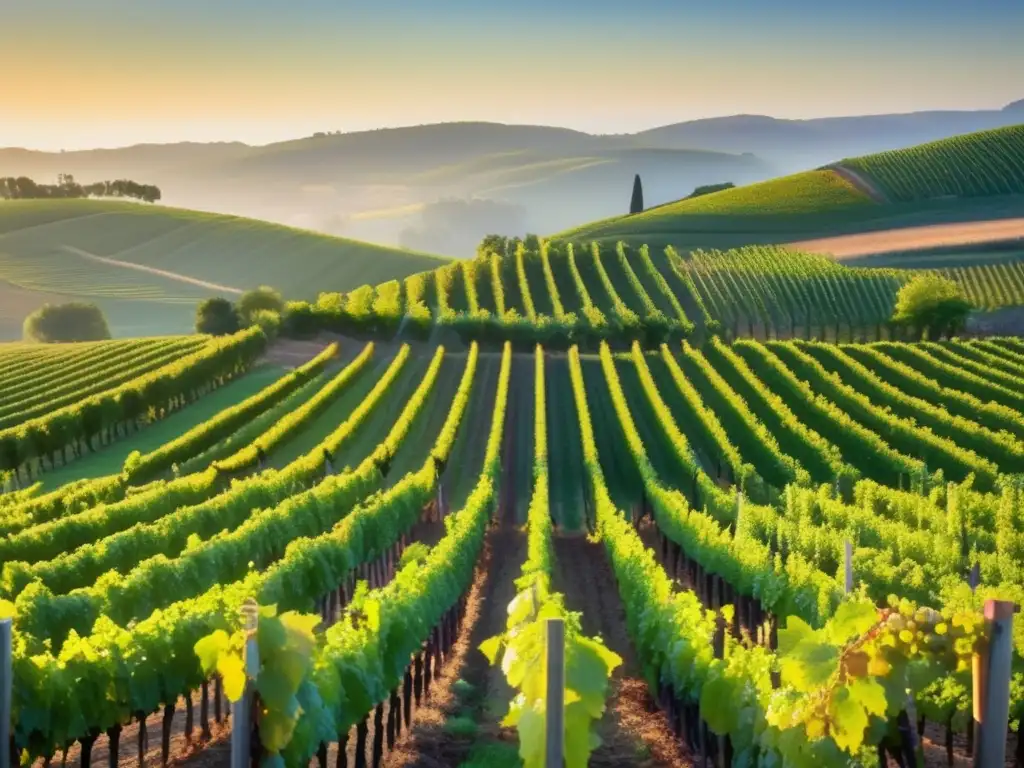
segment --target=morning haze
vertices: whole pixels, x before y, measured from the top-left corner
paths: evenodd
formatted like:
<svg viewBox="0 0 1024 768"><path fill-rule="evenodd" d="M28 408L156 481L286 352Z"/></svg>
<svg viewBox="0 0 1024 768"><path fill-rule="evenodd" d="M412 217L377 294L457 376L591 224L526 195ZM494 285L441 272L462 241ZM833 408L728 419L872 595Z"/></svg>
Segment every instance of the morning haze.
<svg viewBox="0 0 1024 768"><path fill-rule="evenodd" d="M257 2L239 3L42 0L5 11L7 75L0 139L0 152L3 173L52 180L61 172L89 181L126 174L158 185L170 205L244 215L385 243L462 256L469 255L484 231L479 209L436 208L438 200L489 200L488 221L503 230L556 231L585 220L616 214L634 173L642 173L648 205L680 198L701 184L756 181L850 156L1010 123L1017 119L1001 108L1024 94L1024 53L1013 31L1024 28L1024 6L1009 1L866 3L854 7L795 0L765 5L746 0L712 4L686 1L474 3L462 0L435 2ZM786 121L925 111L950 112L880 120ZM411 128L375 133L375 129L468 121L474 124Z"/></svg>

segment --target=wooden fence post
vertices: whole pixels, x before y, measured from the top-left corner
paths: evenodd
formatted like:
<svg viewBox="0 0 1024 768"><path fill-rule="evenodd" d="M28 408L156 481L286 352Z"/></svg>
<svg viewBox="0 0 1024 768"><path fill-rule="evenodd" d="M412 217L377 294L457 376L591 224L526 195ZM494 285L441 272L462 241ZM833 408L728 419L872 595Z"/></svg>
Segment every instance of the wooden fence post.
<svg viewBox="0 0 1024 768"><path fill-rule="evenodd" d="M546 723L545 768L563 768L564 712L564 622L561 618L547 619L546 626Z"/></svg>
<svg viewBox="0 0 1024 768"><path fill-rule="evenodd" d="M984 616L988 630L988 639L973 659L973 692L975 743L975 766L996 766L1005 764L1006 740L1008 729L1010 680L1013 645L1012 634L1013 615L1019 609L1015 603L1007 601L987 600L984 607Z"/></svg>
<svg viewBox="0 0 1024 768"><path fill-rule="evenodd" d="M241 699L236 703L232 713L233 717L231 740L231 768L251 768L251 759L253 682L258 674L260 662L257 637L258 629L258 606L254 600L248 599L240 609L246 638L244 653L244 663L246 675L246 682Z"/></svg>
<svg viewBox="0 0 1024 768"><path fill-rule="evenodd" d="M11 736L10 727L12 716L13 669L12 660L12 618L6 618L0 621L0 768L11 768Z"/></svg>

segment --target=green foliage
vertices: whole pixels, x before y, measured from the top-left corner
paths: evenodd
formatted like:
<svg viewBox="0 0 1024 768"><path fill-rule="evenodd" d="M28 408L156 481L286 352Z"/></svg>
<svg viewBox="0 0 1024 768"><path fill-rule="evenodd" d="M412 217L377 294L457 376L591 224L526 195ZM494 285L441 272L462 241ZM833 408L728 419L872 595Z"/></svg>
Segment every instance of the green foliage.
<svg viewBox="0 0 1024 768"><path fill-rule="evenodd" d="M314 309L310 303L302 301L291 301L286 303L282 324L282 331L285 335L296 338L303 338L315 335L318 330L318 323Z"/></svg>
<svg viewBox="0 0 1024 768"><path fill-rule="evenodd" d="M955 136L906 149L896 150L845 160L840 164L862 174L880 187L891 200L903 202L948 196L965 197L1024 193L1024 169L1020 161L1024 154L1024 124Z"/></svg>
<svg viewBox="0 0 1024 768"><path fill-rule="evenodd" d="M217 336L237 333L241 326L238 314L233 304L229 300L219 297L215 297L202 302L197 306L195 328L197 333L207 334Z"/></svg>
<svg viewBox="0 0 1024 768"><path fill-rule="evenodd" d="M192 353L177 356L175 360L155 370L135 377L120 385L100 390L68 405L10 428L0 429L0 469L15 470L28 460L52 455L70 444L77 445L80 441L88 445L97 434L119 423L138 420L151 409L165 409L183 397L182 393L209 385L214 379L225 380L245 370L265 350L266 338L259 329L255 328L221 339L209 340Z"/></svg>
<svg viewBox="0 0 1024 768"><path fill-rule="evenodd" d="M259 288L243 293L236 303L236 310L242 323L249 326L257 321L257 313L263 311L274 313L281 315L285 310L285 303L279 291L267 286L260 286Z"/></svg>
<svg viewBox="0 0 1024 768"><path fill-rule="evenodd" d="M403 568L412 563L423 563L429 553L429 548L421 542L414 542L404 550L400 559L400 567Z"/></svg>
<svg viewBox="0 0 1024 768"><path fill-rule="evenodd" d="M309 681L313 669L317 640L313 630L321 621L320 616L288 611L278 615L276 605L258 606L258 625L256 631L256 647L258 651L258 670L252 682L259 701L260 741L266 753L264 760L266 764L273 764L288 745L303 711L299 695L301 686ZM219 673L224 683L225 694L233 703L240 700L246 687L247 643L251 631L243 629L232 634L219 630L197 641L194 648L205 674Z"/></svg>
<svg viewBox="0 0 1024 768"><path fill-rule="evenodd" d="M261 328L268 339L273 340L278 336L282 323L281 315L277 312L270 310L263 309L254 311L250 317L250 325L255 325Z"/></svg>
<svg viewBox="0 0 1024 768"><path fill-rule="evenodd" d="M690 199L712 193L734 188L736 185L731 182L724 182L715 184L703 185L696 187L694 190L686 199Z"/></svg>
<svg viewBox="0 0 1024 768"><path fill-rule="evenodd" d="M110 331L102 311L94 304L78 302L56 305L47 304L29 315L24 321L23 336L25 341L41 343L98 341L112 338Z"/></svg>
<svg viewBox="0 0 1024 768"><path fill-rule="evenodd" d="M768 728L763 742L780 750L798 766L815 759L823 750L821 743L831 741L838 750L853 758L869 738L872 724L894 717L903 707L907 696L926 689L944 670L956 672L968 669L984 625L979 614L971 612L946 617L934 610L891 598L888 608L880 610L871 602L855 601L843 603L825 626L817 631L793 616L779 632L779 661L783 690L773 698L767 713ZM786 731L796 729L804 734L804 744L785 736Z"/></svg>
<svg viewBox="0 0 1024 768"><path fill-rule="evenodd" d="M543 349L538 345L535 351L534 458L534 489L528 512L528 556L517 585L520 591L509 605L506 629L502 634L488 639L479 647L492 665L500 665L511 687L518 691L502 724L517 727L520 739L520 755L526 768L543 768L545 743L547 623L550 618L564 621L564 653L565 675L564 700L564 753L567 768L582 768L587 765L590 754L601 742L594 729L604 711L610 675L622 662L621 657L607 649L600 639L587 638L582 634L580 614L566 611L562 594L550 592L552 553L547 457L546 396Z"/></svg>
<svg viewBox="0 0 1024 768"><path fill-rule="evenodd" d="M131 453L124 463L124 473L135 485L146 481L167 470L173 465L200 454L248 423L255 417L283 399L322 372L329 362L337 356L338 348L336 344L331 344L312 360L288 373L256 394L242 402L221 411L216 416L143 456L137 451Z"/></svg>
<svg viewBox="0 0 1024 768"><path fill-rule="evenodd" d="M644 210L642 183L639 174L635 174L630 205L630 215L640 213Z"/></svg>
<svg viewBox="0 0 1024 768"><path fill-rule="evenodd" d="M923 274L913 278L898 291L892 322L912 327L917 335L937 338L945 335L952 336L962 328L972 307L955 282L947 278L931 274Z"/></svg>

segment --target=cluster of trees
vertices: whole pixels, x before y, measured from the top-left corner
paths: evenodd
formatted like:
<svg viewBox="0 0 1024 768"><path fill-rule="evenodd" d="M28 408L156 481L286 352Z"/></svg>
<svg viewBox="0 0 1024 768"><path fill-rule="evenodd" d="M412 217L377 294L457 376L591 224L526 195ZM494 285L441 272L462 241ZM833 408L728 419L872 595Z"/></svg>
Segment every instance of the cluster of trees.
<svg viewBox="0 0 1024 768"><path fill-rule="evenodd" d="M0 199L61 199L95 197L133 198L154 204L162 198L161 190L155 185L142 184L129 180L102 181L84 185L75 181L74 177L68 174L59 174L57 184L40 184L27 177L0 177Z"/></svg>
<svg viewBox="0 0 1024 768"><path fill-rule="evenodd" d="M78 302L56 305L47 304L30 314L23 323L23 337L26 342L47 343L94 341L106 340L111 338L109 327L102 311L95 304Z"/></svg>
<svg viewBox="0 0 1024 768"><path fill-rule="evenodd" d="M279 330L285 309L285 303L280 293L269 286L262 286L254 290L246 292L234 303L222 297L211 298L200 303L197 309L195 329L197 333L216 335L234 334L243 328L258 324L269 338L273 338Z"/></svg>
<svg viewBox="0 0 1024 768"><path fill-rule="evenodd" d="M735 187L736 185L730 182L704 185L696 187L693 192L689 195L687 199L693 198L721 191Z"/></svg>

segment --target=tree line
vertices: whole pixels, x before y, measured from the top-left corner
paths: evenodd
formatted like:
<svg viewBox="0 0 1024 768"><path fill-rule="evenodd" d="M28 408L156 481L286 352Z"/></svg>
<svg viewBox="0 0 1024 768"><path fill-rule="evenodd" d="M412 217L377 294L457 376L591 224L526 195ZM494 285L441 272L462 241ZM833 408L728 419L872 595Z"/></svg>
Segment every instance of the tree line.
<svg viewBox="0 0 1024 768"><path fill-rule="evenodd" d="M0 177L0 199L62 199L96 197L132 198L154 204L162 198L161 191L156 185L143 184L130 180L101 181L83 185L75 181L74 176L67 174L59 174L57 184L40 184L27 177Z"/></svg>

